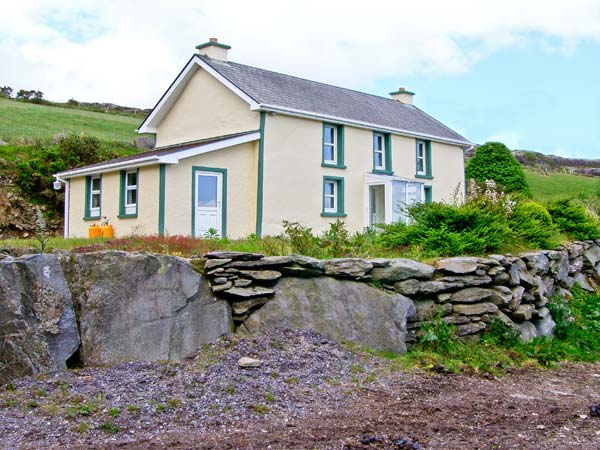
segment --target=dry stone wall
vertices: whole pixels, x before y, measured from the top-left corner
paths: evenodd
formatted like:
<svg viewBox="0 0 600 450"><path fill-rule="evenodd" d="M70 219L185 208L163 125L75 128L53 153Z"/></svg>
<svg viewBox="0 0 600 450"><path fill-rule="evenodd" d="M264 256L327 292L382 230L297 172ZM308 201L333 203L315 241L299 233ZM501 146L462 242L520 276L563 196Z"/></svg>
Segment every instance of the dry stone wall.
<svg viewBox="0 0 600 450"><path fill-rule="evenodd" d="M517 330L524 341L553 334L555 323L547 307L548 299L556 293L568 298L574 284L579 283L584 290L595 291L600 281L600 241L574 242L557 250L532 252L520 255L490 255L486 257L458 257L441 259L430 265L406 259L374 259L346 258L323 261L303 256L287 256L265 257L259 254L228 252L214 252L207 254L204 268L214 294L230 302L235 324L252 331L279 324L299 327L303 324L339 338L358 337L357 341L367 346L373 343L373 335L380 336L374 347L404 349L404 343L394 346L378 332L370 334L353 329L341 333L314 321L318 311L323 317L333 317L330 310L322 310L320 306L340 302L346 306L347 314L335 314L335 320L345 323L351 322L361 330L386 328L386 323L354 312L361 309L360 294L345 292L344 287L350 281L383 288L394 301L411 302L414 306L414 315L410 306L406 308L406 336L402 315L398 315L398 329L407 343L415 343L420 327L437 314L446 322L454 324L458 335L466 339L478 339L492 319L497 318ZM341 283L334 288L319 281L307 280L332 277ZM395 317L387 312L379 311L381 317ZM290 277L305 281L288 282ZM374 297L370 290L362 296Z"/></svg>

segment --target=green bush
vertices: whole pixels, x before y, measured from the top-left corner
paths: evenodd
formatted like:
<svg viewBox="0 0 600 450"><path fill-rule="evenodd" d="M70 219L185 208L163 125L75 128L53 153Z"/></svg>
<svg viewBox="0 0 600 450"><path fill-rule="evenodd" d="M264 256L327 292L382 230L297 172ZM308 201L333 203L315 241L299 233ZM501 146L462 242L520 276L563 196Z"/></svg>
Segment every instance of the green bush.
<svg viewBox="0 0 600 450"><path fill-rule="evenodd" d="M466 169L466 177L483 182L487 180L493 180L501 185L509 192L519 192L525 195L530 195L529 187L525 179L523 168L514 157L510 151L504 144L496 142L488 142L477 149L474 157L467 162Z"/></svg>
<svg viewBox="0 0 600 450"><path fill-rule="evenodd" d="M571 199L563 199L549 203L548 210L554 222L562 232L575 239L581 240L594 239L600 238L600 222L590 214L583 205Z"/></svg>
<svg viewBox="0 0 600 450"><path fill-rule="evenodd" d="M510 220L510 225L520 239L539 248L547 249L556 247L560 242L558 230L551 217L547 209L541 204L531 201L526 201L516 205Z"/></svg>
<svg viewBox="0 0 600 450"><path fill-rule="evenodd" d="M390 248L396 248L409 245L419 245L428 256L456 256L466 254L483 254L497 251L504 245L513 240L513 235L506 218L501 212L490 209L485 209L473 204L467 204L459 206L442 203L430 203L426 204L418 204L409 208L410 225L399 223L384 226L384 230L379 239L380 244Z"/></svg>

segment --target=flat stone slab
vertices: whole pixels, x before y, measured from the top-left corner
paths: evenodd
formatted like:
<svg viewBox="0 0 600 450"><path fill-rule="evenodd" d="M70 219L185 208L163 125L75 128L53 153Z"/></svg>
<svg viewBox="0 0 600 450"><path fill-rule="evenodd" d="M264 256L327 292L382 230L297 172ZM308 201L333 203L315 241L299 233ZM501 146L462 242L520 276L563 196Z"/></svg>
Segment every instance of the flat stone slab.
<svg viewBox="0 0 600 450"><path fill-rule="evenodd" d="M393 283L411 278L422 279L427 280L432 279L435 271L435 267L412 260L401 258L391 259L388 267L376 267L371 271L372 279L385 282Z"/></svg>
<svg viewBox="0 0 600 450"><path fill-rule="evenodd" d="M282 276L281 272L273 270L259 270L255 271L251 270L240 270L240 274L253 280L261 282L269 282L273 283L277 281Z"/></svg>
<svg viewBox="0 0 600 450"><path fill-rule="evenodd" d="M263 254L243 252L227 251L216 251L212 252L209 252L204 255L207 259L229 259L239 261L259 260L265 256Z"/></svg>
<svg viewBox="0 0 600 450"><path fill-rule="evenodd" d="M336 259L325 261L325 275L332 276L354 278L363 278L373 267L372 263L363 259L357 258L343 258L341 259Z"/></svg>
<svg viewBox="0 0 600 450"><path fill-rule="evenodd" d="M476 287L472 287L463 289L452 294L450 301L453 303L471 303L480 302L488 299L493 296L496 292L490 289Z"/></svg>
<svg viewBox="0 0 600 450"><path fill-rule="evenodd" d="M457 257L453 258L448 258L439 260L435 262L436 269L441 270L445 272L459 275L472 273L476 271L479 266L478 262L478 258L474 257Z"/></svg>
<svg viewBox="0 0 600 450"><path fill-rule="evenodd" d="M244 368L256 368L261 366L262 365L262 361L258 359L249 357L242 357L238 359L237 363L239 367Z"/></svg>
<svg viewBox="0 0 600 450"><path fill-rule="evenodd" d="M260 297L247 300L235 302L232 303L232 310L233 314L238 315L242 315L247 313L251 309L257 306L263 305L270 300L266 297Z"/></svg>
<svg viewBox="0 0 600 450"><path fill-rule="evenodd" d="M233 287L227 290L223 291L223 295L224 295L233 300L245 300L260 297L273 295L275 290L257 286L252 286L250 287Z"/></svg>
<svg viewBox="0 0 600 450"><path fill-rule="evenodd" d="M280 268L284 266L292 264L294 262L294 258L290 256L272 256L270 257L265 257L261 259L257 260L242 260L234 261L228 264L227 267L241 269L257 269L261 270L266 269L275 269Z"/></svg>
<svg viewBox="0 0 600 450"><path fill-rule="evenodd" d="M453 313L463 315L470 316L474 315L478 316L483 314L494 313L498 310L497 306L491 303L476 303L474 304L459 304L453 305Z"/></svg>
<svg viewBox="0 0 600 450"><path fill-rule="evenodd" d="M228 258L224 258L222 259L208 259L205 264L205 269L208 270L214 269L227 264L233 260Z"/></svg>

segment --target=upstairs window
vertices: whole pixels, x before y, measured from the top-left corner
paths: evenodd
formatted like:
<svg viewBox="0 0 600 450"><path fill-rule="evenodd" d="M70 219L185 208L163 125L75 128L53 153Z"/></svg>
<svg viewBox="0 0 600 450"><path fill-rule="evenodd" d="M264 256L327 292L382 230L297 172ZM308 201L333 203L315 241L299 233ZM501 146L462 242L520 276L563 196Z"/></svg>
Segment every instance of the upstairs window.
<svg viewBox="0 0 600 450"><path fill-rule="evenodd" d="M323 126L322 161L322 165L330 167L345 168L344 163L344 127L340 125L336 125L324 123Z"/></svg>
<svg viewBox="0 0 600 450"><path fill-rule="evenodd" d="M420 177L431 178L431 145L430 141L416 140L416 176Z"/></svg>
<svg viewBox="0 0 600 450"><path fill-rule="evenodd" d="M392 174L391 151L391 135L382 133L374 132L373 135L373 173L379 173Z"/></svg>

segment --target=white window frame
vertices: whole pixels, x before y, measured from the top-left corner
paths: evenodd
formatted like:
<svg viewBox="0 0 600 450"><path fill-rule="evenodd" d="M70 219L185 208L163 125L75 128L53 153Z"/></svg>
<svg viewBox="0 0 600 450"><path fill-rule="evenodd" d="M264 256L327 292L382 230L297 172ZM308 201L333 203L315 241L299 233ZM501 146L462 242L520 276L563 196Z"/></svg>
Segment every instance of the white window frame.
<svg viewBox="0 0 600 450"><path fill-rule="evenodd" d="M100 175L90 177L90 191L89 206L90 204L89 213L90 217L100 217L101 213L102 197L102 179ZM99 196L98 207L93 207L93 200L95 195ZM99 180L99 189L94 190L94 180Z"/></svg>
<svg viewBox="0 0 600 450"><path fill-rule="evenodd" d="M418 140L416 144L416 175L427 175L426 147L426 142ZM419 162L421 162L422 170L419 170Z"/></svg>
<svg viewBox="0 0 600 450"><path fill-rule="evenodd" d="M338 181L332 180L325 180L323 184L323 212L328 213L338 213ZM333 187L332 194L327 194L326 187L327 184L331 184ZM327 198L333 198L333 207L327 207Z"/></svg>
<svg viewBox="0 0 600 450"><path fill-rule="evenodd" d="M333 132L332 135L333 143L325 143L325 134L323 137L323 163L326 164L337 165L338 161L337 136L338 131L338 127L334 125L330 125L326 124L323 128L331 128ZM333 157L334 158L330 160L326 159L325 150L326 146L331 148Z"/></svg>
<svg viewBox="0 0 600 450"><path fill-rule="evenodd" d="M137 214L137 207L139 199L139 193L138 189L139 181L139 174L137 170L126 171L125 176L125 186L124 193L125 197L124 200L125 210L125 214L129 215L130 214ZM137 191L136 194L136 203L128 203L128 192L133 190ZM129 185L129 174L136 174L136 185Z"/></svg>
<svg viewBox="0 0 600 450"><path fill-rule="evenodd" d="M386 150L385 135L380 133L373 133L373 162L375 170L386 170L386 163L385 158ZM379 151L376 148L375 142L379 139L381 139L381 143ZM377 156L379 153L381 156L381 165L376 164L377 160Z"/></svg>

